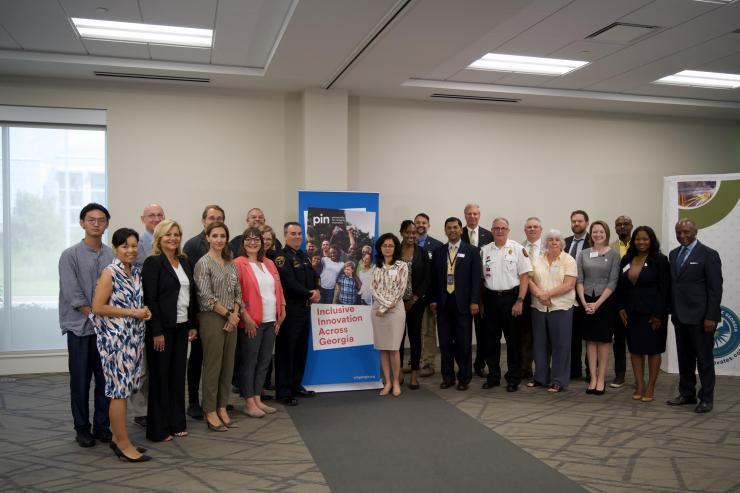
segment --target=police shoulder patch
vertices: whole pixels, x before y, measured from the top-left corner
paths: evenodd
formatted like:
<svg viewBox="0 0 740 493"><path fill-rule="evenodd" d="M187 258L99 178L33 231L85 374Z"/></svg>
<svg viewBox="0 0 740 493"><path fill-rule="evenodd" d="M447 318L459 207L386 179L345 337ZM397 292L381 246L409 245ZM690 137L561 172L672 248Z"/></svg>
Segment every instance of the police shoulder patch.
<svg viewBox="0 0 740 493"><path fill-rule="evenodd" d="M285 262L285 257L281 255L275 258L275 264L279 267L283 267L283 266Z"/></svg>
<svg viewBox="0 0 740 493"><path fill-rule="evenodd" d="M529 257L527 250L524 248L522 248L522 252L525 257Z"/></svg>

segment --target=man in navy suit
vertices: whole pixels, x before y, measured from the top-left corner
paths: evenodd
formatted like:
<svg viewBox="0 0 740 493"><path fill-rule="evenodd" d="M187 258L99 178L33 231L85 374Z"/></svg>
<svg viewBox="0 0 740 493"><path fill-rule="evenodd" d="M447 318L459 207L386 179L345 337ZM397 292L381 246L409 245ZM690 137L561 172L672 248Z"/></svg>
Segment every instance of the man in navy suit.
<svg viewBox="0 0 740 493"><path fill-rule="evenodd" d="M479 226L480 216L480 208L478 204L470 203L465 206L464 211L464 215L466 224L463 229L461 237L462 241L476 247L479 253L482 247L493 242L493 234L488 230ZM486 328L479 314L473 317L477 349L475 358L473 363L473 367L475 374L482 378L486 377L484 370L486 363L485 356L488 345Z"/></svg>
<svg viewBox="0 0 740 493"><path fill-rule="evenodd" d="M422 330L421 328L422 343L421 370L419 374L422 377L427 377L435 374L435 363L437 351L436 318L429 307L429 292L424 302L427 303L422 321ZM417 243L428 256L431 261L434 250L443 245L443 243L428 234L430 218L426 213L421 212L415 216L414 220L417 231ZM407 369L411 371L410 362ZM431 285L428 291L431 292Z"/></svg>
<svg viewBox="0 0 740 493"><path fill-rule="evenodd" d="M462 223L459 218L451 217L445 221L445 233L448 239L448 243L434 251L432 261L432 278L431 307L437 316L437 324L441 358L441 371L443 380L440 387L445 389L455 385L454 362L458 365L457 390L467 390L472 376L472 317L479 313L481 273L480 255L475 247L461 241Z"/></svg>
<svg viewBox="0 0 740 493"><path fill-rule="evenodd" d="M697 403L695 392L696 381L695 370L698 369L701 387L698 393L699 401L695 408L697 414L712 411L715 381L713 348L714 344L714 332L720 319L720 308L723 281L721 269L721 262L718 252L704 245L697 240L697 227L692 219L681 219L675 226L676 237L681 246L671 251L669 257L671 268L671 303L672 321L674 325L680 376L679 383L679 395L666 404L674 406Z"/></svg>

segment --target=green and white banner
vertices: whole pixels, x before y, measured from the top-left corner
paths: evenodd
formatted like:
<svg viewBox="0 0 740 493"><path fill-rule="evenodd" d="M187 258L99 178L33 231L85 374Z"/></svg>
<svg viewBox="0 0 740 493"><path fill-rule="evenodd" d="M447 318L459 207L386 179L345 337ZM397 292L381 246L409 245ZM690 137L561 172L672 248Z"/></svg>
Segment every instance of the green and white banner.
<svg viewBox="0 0 740 493"><path fill-rule="evenodd" d="M723 284L723 295L721 305L721 318L714 335L715 372L721 375L740 375L740 173L733 174L678 176L664 177L662 249L665 254L678 246L674 228L679 218L690 218L697 224L699 241L718 251L722 262ZM673 373L678 372L675 344L675 333L669 323L667 354L663 364L666 371Z"/></svg>

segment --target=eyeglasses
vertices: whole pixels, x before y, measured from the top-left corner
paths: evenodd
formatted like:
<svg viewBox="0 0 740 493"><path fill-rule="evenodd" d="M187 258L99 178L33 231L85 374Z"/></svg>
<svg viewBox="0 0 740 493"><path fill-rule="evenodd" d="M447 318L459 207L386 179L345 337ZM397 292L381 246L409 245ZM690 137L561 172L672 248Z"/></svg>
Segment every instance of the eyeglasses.
<svg viewBox="0 0 740 493"><path fill-rule="evenodd" d="M87 218L86 217L85 222L92 225L103 225L107 223L107 218Z"/></svg>

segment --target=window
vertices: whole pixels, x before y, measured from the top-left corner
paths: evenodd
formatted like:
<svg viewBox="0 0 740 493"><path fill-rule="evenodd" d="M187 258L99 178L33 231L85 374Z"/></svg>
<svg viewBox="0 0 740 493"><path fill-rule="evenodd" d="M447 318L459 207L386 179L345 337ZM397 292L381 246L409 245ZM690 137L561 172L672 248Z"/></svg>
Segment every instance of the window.
<svg viewBox="0 0 740 493"><path fill-rule="evenodd" d="M81 240L83 232L79 225L79 210L90 201L106 203L106 132L103 126L78 126L58 124L16 123L0 123L2 158L2 209L0 278L0 352L57 349L66 348L66 342L60 332L58 318L58 259L63 249ZM0 106L0 118L5 107Z"/></svg>

